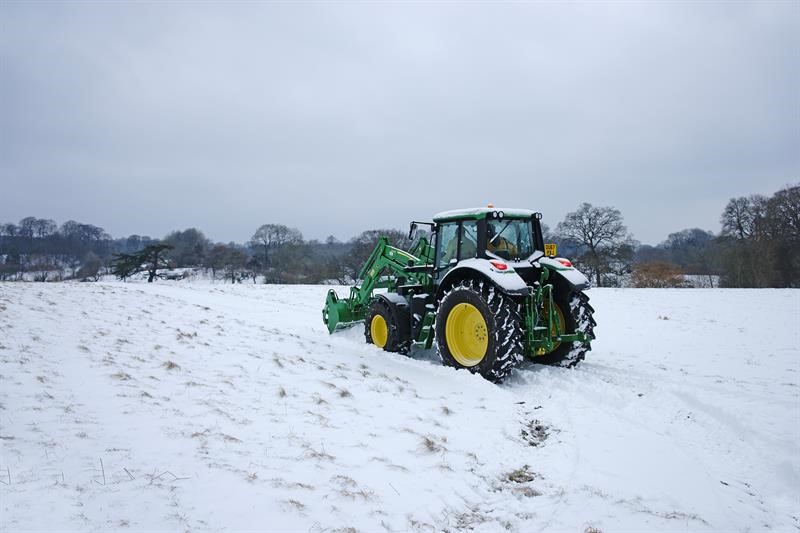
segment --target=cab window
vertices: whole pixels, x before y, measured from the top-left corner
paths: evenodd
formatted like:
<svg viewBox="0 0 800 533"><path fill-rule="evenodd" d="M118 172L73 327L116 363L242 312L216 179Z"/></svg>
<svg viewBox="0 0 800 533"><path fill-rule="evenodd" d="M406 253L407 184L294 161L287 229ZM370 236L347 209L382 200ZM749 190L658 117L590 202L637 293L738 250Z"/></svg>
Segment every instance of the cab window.
<svg viewBox="0 0 800 533"><path fill-rule="evenodd" d="M477 221L470 220L468 221L462 221L459 233L459 237L460 245L458 258L460 260L477 257Z"/></svg>
<svg viewBox="0 0 800 533"><path fill-rule="evenodd" d="M452 259L456 258L458 247L458 241L457 237L458 227L458 222L440 224L438 230L436 255L437 259L437 269L443 269L447 267Z"/></svg>
<svg viewBox="0 0 800 533"><path fill-rule="evenodd" d="M534 252L532 238L530 221L525 220L504 219L506 220L487 220L487 241L486 250L493 255L507 260L527 258Z"/></svg>

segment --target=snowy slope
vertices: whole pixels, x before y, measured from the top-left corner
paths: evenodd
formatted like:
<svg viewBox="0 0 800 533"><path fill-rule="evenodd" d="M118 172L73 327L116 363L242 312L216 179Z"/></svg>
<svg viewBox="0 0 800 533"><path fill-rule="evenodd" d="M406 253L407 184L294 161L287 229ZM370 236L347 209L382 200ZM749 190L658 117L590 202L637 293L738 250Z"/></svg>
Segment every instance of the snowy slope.
<svg viewBox="0 0 800 533"><path fill-rule="evenodd" d="M243 529L317 531L598 530L797 530L800 526L800 299L797 291L696 290L592 290L599 336L585 364L573 371L528 364L500 387L438 364L431 353L396 356L365 345L359 328L328 336L319 314L327 287L117 283L92 284L0 284L0 530L51 529Z"/></svg>

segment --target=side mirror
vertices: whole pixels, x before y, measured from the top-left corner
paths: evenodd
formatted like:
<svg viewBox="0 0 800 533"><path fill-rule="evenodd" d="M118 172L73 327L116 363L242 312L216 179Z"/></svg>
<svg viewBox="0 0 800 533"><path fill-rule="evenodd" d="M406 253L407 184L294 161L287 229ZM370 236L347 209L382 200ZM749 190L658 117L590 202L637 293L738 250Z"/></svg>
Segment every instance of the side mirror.
<svg viewBox="0 0 800 533"><path fill-rule="evenodd" d="M410 227L408 238L409 240L413 240L417 229L417 225L415 222L411 222Z"/></svg>

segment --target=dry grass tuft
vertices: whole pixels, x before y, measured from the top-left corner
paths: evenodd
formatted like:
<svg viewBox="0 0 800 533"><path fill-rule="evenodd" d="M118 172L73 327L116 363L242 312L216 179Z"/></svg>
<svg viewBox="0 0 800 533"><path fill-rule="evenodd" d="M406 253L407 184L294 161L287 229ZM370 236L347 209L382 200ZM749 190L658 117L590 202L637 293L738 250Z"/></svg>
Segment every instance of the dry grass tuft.
<svg viewBox="0 0 800 533"><path fill-rule="evenodd" d="M185 332L184 332L179 329L178 328L176 336L177 340L179 340L195 338L198 336L197 332L191 332L193 333Z"/></svg>
<svg viewBox="0 0 800 533"><path fill-rule="evenodd" d="M533 481L537 478L538 474L530 470L529 465L525 465L520 468L510 472L505 475L505 479L510 482L515 483L527 483Z"/></svg>
<svg viewBox="0 0 800 533"><path fill-rule="evenodd" d="M321 450L317 450L310 446L306 446L306 450L305 453L306 457L314 459L330 461L334 461L335 457L328 453L322 448Z"/></svg>
<svg viewBox="0 0 800 533"><path fill-rule="evenodd" d="M182 368L178 364L174 362L170 360L162 364L168 370L172 370L176 369L179 370Z"/></svg>
<svg viewBox="0 0 800 533"><path fill-rule="evenodd" d="M298 511L304 511L307 507L302 503L298 501L293 499L290 499L285 502Z"/></svg>
<svg viewBox="0 0 800 533"><path fill-rule="evenodd" d="M222 433L221 436L226 442L240 443L243 442L239 439L230 435L229 435Z"/></svg>
<svg viewBox="0 0 800 533"><path fill-rule="evenodd" d="M444 446L437 442L430 436L424 436L422 439L421 446L423 450L429 453L437 453L445 450Z"/></svg>

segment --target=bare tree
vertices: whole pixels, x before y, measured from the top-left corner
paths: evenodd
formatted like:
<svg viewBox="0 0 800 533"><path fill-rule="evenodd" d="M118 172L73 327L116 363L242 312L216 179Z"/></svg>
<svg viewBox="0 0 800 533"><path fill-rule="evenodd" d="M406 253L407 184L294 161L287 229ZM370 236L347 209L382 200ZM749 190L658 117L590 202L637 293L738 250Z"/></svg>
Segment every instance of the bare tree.
<svg viewBox="0 0 800 533"><path fill-rule="evenodd" d="M35 219L33 223L33 231L35 236L40 239L48 237L52 235L57 231L58 227L54 221L49 219Z"/></svg>
<svg viewBox="0 0 800 533"><path fill-rule="evenodd" d="M774 259L774 267L775 277L772 281L772 286L789 287L800 287L800 185L787 187L776 193L768 201L765 213L765 231L768 235L771 254Z"/></svg>
<svg viewBox="0 0 800 533"><path fill-rule="evenodd" d="M258 248L263 251L264 265L265 273L271 265L271 254L275 249L288 244L298 244L302 242L303 238L302 234L299 230L279 224L264 224L258 228L252 237L250 242L253 246Z"/></svg>
<svg viewBox="0 0 800 533"><path fill-rule="evenodd" d="M201 231L195 228L190 228L183 231L174 231L167 235L163 240L164 243L172 245L173 249L168 254L168 258L175 263L177 267L194 266L201 266L205 259L210 243Z"/></svg>
<svg viewBox="0 0 800 533"><path fill-rule="evenodd" d="M102 266L102 262L98 256L92 252L89 252L84 259L83 263L80 268L74 276L78 278L82 281L98 281L100 278L100 270Z"/></svg>
<svg viewBox="0 0 800 533"><path fill-rule="evenodd" d="M734 237L738 239L747 239L756 237L761 223L765 214L767 203L767 198L761 195L752 195L748 197L732 198L725 208L721 217L722 231L722 235Z"/></svg>
<svg viewBox="0 0 800 533"><path fill-rule="evenodd" d="M35 217L26 217L21 219L18 225L18 235L25 238L32 239L35 234L35 228L37 220Z"/></svg>
<svg viewBox="0 0 800 533"><path fill-rule="evenodd" d="M1 225L0 226L0 236L4 236L13 237L18 234L18 228L15 224L11 223L6 223Z"/></svg>
<svg viewBox="0 0 800 533"><path fill-rule="evenodd" d="M584 203L575 211L567 214L564 220L557 227L557 232L561 239L567 239L578 245L578 256L575 261L594 279L597 286L603 286L604 276L616 273L621 273L629 269L633 254L635 242L624 224L620 211L611 207L595 207L588 203Z"/></svg>
<svg viewBox="0 0 800 533"><path fill-rule="evenodd" d="M764 213L766 228L772 238L784 238L795 242L800 241L800 185L791 186L779 191L772 197L768 201Z"/></svg>
<svg viewBox="0 0 800 533"><path fill-rule="evenodd" d="M244 251L233 245L229 245L227 254L225 255L224 268L226 273L226 277L230 278L231 283L235 283L243 277L242 271L244 270L247 260L247 255Z"/></svg>

